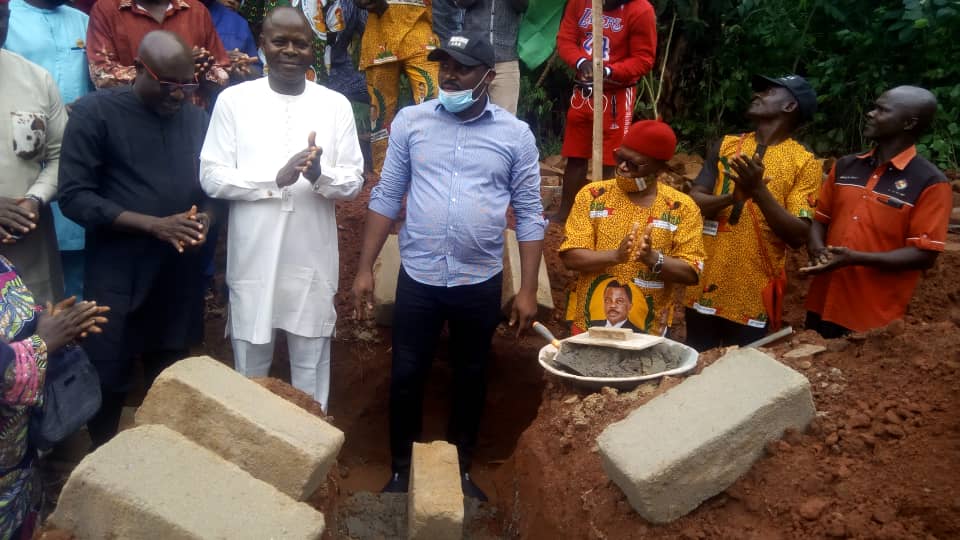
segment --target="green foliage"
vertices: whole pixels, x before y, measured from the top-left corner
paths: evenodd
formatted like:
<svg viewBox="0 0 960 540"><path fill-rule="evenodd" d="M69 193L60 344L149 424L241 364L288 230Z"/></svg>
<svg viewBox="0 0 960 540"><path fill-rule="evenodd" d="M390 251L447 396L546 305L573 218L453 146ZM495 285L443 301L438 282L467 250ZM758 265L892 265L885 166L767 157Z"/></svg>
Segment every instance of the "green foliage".
<svg viewBox="0 0 960 540"><path fill-rule="evenodd" d="M820 155L838 155L858 150L870 144L861 135L864 116L881 92L899 84L912 84L927 87L937 95L940 107L934 130L922 138L919 150L943 168L957 168L960 145L960 65L953 60L960 57L960 0L713 0L701 3L684 0L657 0L656 4L663 35L665 19L677 13L681 32L687 41L680 57L670 56L668 69L673 77L672 122L688 140L705 140L744 126L742 114L748 102L750 77L757 72L774 76L793 72L805 75L818 91L819 110L812 124L800 136Z"/></svg>
<svg viewBox="0 0 960 540"><path fill-rule="evenodd" d="M557 58L547 62L538 72L531 72L522 64L517 116L528 123L536 136L542 158L560 153L562 143L564 118L566 107L557 107L558 103L566 105L569 101L573 72Z"/></svg>
<svg viewBox="0 0 960 540"><path fill-rule="evenodd" d="M960 157L960 45L960 0L652 0L658 15L660 51L654 74L659 80L661 61L667 63L657 111L678 131L683 145L699 151L720 135L749 128L743 115L750 98L750 79L753 74L781 75L794 72L806 76L818 91L819 110L813 122L801 130L798 137L821 155L840 155L858 151L870 145L861 135L865 115L881 92L903 83L928 87L939 99L939 111L933 130L921 139L918 150L942 168L957 168ZM541 141L562 136L562 121L572 86L571 72L558 60L540 87L535 83L542 70L524 74L521 92L521 117L529 122ZM651 92L643 92L636 111L643 116L652 116ZM662 59L673 15L678 17L668 57Z"/></svg>

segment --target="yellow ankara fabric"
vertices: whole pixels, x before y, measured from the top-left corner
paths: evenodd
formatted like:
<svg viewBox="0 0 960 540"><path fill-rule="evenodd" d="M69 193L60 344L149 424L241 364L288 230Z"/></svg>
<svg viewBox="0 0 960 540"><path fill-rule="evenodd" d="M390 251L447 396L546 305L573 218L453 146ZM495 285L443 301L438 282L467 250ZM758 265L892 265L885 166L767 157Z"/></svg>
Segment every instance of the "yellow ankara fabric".
<svg viewBox="0 0 960 540"><path fill-rule="evenodd" d="M728 223L732 207L723 208L712 220L704 218L703 241L708 260L698 285L687 288L685 305L705 315L714 315L755 328L767 328L770 317L764 305L762 291L772 278L779 276L785 265L785 245L774 233L753 201L747 201L737 225ZM795 140L788 140L766 148L763 158L767 188L779 204L793 216L812 219L822 177L822 165L812 153ZM729 163L739 152L751 157L758 151L755 133L729 135L724 138L719 149L718 174L712 193L717 196L732 193L735 187Z"/></svg>
<svg viewBox="0 0 960 540"><path fill-rule="evenodd" d="M649 208L641 208L631 201L614 179L587 184L578 194L566 223L565 239L560 248L560 252L580 248L598 251L618 249L621 242L630 232L635 221L640 224L639 237L648 223L653 223L652 247L667 256L685 260L699 274L703 267L705 255L702 240L702 221L698 207L690 197L662 183L658 183L656 198ZM588 326L607 323L603 312L605 288L615 280L620 285L628 284L632 293L631 305L626 326L640 332L659 335L670 325L676 293L672 284L663 282L658 274L654 274L642 262L630 262L610 267L600 272L581 273L568 299L567 320L571 321L575 332L587 330Z"/></svg>

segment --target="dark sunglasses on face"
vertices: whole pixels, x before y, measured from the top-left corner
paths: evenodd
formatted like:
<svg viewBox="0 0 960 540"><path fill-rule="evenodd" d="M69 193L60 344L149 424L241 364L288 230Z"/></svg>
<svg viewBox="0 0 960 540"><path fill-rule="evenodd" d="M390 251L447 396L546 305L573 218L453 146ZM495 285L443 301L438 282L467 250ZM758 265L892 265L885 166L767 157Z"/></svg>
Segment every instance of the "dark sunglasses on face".
<svg viewBox="0 0 960 540"><path fill-rule="evenodd" d="M193 82L187 83L180 83L161 80L151 69L147 64L140 60L140 63L154 80L160 85L162 89L168 93L171 93L179 89L185 94L192 94L200 87L195 76Z"/></svg>

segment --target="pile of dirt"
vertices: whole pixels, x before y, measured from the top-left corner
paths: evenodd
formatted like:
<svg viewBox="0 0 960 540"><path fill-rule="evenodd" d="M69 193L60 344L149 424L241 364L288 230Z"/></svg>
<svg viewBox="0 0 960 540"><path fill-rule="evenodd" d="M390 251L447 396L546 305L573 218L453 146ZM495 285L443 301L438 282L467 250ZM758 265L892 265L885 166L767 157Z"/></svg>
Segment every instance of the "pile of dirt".
<svg viewBox="0 0 960 540"><path fill-rule="evenodd" d="M554 381L547 384L536 420L522 436L511 459L498 471L495 485L506 532L524 538L708 538L731 537L762 538L857 537L895 538L958 537L960 528L960 430L956 389L960 380L960 318L958 314L960 253L948 251L925 277L904 321L896 321L887 328L828 342L812 332L802 332L765 350L810 379L818 414L806 433L787 433L782 440L768 446L767 456L725 492L703 503L696 511L667 526L649 525L634 512L622 492L603 473L595 440L601 430L679 381L668 378L658 388L648 384L628 393L605 388L602 393L586 394ZM788 322L801 324L804 280L796 279L788 299ZM783 354L803 344L823 345L827 351L812 357L784 358ZM714 360L722 351L711 351L701 356L701 368ZM794 253L790 266L795 268L804 258Z"/></svg>
<svg viewBox="0 0 960 540"><path fill-rule="evenodd" d="M552 538L720 537L795 538L834 535L876 537L960 537L960 425L957 402L960 307L960 257L954 237L935 268L927 272L904 320L880 332L827 342L805 332L769 350L779 357L789 348L804 343L822 344L829 350L812 358L782 360L810 377L819 417L805 434L789 433L745 477L689 515L666 527L647 524L634 513L619 489L603 474L595 447L596 434L679 380L668 379L660 387L644 386L633 392L582 393L546 379L535 358L543 340L529 335L518 342L504 328L494 337L487 402L472 476L490 496L502 523L488 519L488 530L503 537ZM356 201L338 201L340 256L340 292L335 299L339 317L332 355L331 413L347 438L338 463L339 516L356 518L383 503L366 493L379 491L389 476L388 406L390 361L390 328L371 328L354 320L348 292L357 268L358 250L370 184ZM426 386L423 441L444 438L451 396L451 370L443 336ZM563 236L562 228L552 223L547 232L544 248L556 310L545 323L558 336L568 335L563 315L567 291L577 276L563 267L557 251ZM790 253L785 322L801 329L808 279L794 272L807 259L802 251ZM230 345L222 336L223 318L209 320L206 349L229 363ZM279 344L271 376L288 378L285 349ZM685 332L680 308L670 335L681 340ZM719 356L719 350L701 355L701 368ZM333 530L344 532L342 520Z"/></svg>

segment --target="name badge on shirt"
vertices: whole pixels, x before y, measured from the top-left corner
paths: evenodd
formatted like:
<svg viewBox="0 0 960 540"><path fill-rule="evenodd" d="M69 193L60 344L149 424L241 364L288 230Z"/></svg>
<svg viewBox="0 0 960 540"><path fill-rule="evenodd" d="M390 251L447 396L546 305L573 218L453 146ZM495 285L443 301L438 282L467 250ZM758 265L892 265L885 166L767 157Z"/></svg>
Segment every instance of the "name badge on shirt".
<svg viewBox="0 0 960 540"><path fill-rule="evenodd" d="M288 188L282 188L281 191L281 210L285 212L293 212L294 210L293 198L291 190Z"/></svg>
<svg viewBox="0 0 960 540"><path fill-rule="evenodd" d="M719 222L714 220L708 220L704 219L703 222L703 235L716 236L718 232Z"/></svg>

